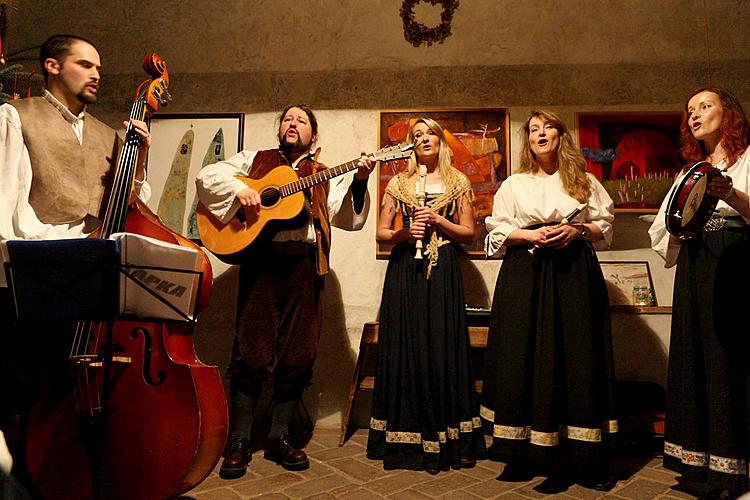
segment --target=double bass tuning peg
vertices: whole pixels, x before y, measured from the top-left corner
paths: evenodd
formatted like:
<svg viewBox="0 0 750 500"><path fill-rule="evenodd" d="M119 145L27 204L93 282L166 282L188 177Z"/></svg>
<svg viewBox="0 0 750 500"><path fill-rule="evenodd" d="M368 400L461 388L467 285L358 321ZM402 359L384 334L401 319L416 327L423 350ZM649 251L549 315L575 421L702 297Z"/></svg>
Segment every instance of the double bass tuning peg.
<svg viewBox="0 0 750 500"><path fill-rule="evenodd" d="M153 97L158 101L161 106L166 106L172 101L172 97L168 90L168 89L164 82L160 82L158 86L154 86L152 89Z"/></svg>

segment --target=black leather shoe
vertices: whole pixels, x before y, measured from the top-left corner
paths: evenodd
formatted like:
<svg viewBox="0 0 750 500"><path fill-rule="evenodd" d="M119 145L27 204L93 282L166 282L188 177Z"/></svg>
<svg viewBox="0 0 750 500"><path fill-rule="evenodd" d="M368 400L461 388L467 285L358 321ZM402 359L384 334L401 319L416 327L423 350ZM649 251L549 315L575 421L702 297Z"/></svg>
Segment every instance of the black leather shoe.
<svg viewBox="0 0 750 500"><path fill-rule="evenodd" d="M252 455L248 441L243 439L238 439L232 443L229 455L223 461L219 473L220 477L224 479L235 479L244 476L248 465L252 459Z"/></svg>
<svg viewBox="0 0 750 500"><path fill-rule="evenodd" d="M290 439L288 435L283 435L270 441L268 448L264 454L265 458L275 462L287 470L296 471L304 470L309 468L309 461L305 452L292 446Z"/></svg>
<svg viewBox="0 0 750 500"><path fill-rule="evenodd" d="M580 484L585 487L598 491L607 492L613 489L617 485L617 480L610 474L605 474L597 477L593 477L581 482Z"/></svg>
<svg viewBox="0 0 750 500"><path fill-rule="evenodd" d="M613 489L617 483L616 479L611 476L607 477L597 481L594 485L594 490L598 491L607 492Z"/></svg>
<svg viewBox="0 0 750 500"><path fill-rule="evenodd" d="M548 495L552 495L565 492L572 485L572 481L560 475L552 475L533 488L536 491Z"/></svg>

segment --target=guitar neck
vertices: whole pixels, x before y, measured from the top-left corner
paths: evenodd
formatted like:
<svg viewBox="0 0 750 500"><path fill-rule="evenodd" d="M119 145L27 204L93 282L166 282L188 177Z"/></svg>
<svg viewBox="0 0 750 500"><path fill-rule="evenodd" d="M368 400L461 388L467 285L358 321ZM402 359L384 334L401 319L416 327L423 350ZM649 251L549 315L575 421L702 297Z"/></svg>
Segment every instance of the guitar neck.
<svg viewBox="0 0 750 500"><path fill-rule="evenodd" d="M285 185L280 188L281 196L288 196L341 175L348 173L358 167L358 159L355 159L335 167L325 169L315 174L301 178L298 180Z"/></svg>

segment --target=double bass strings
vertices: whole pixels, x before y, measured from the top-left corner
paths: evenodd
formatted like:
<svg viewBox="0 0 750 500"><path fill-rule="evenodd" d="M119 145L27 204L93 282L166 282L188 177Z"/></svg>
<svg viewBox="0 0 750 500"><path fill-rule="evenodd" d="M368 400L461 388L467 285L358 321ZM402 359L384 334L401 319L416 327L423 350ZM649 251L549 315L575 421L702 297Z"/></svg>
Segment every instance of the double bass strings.
<svg viewBox="0 0 750 500"><path fill-rule="evenodd" d="M99 353L90 351L100 345L103 322L78 322L75 327L74 336L69 356L79 362L71 364L75 368L76 388L76 407L79 412L84 410L89 416L93 416L95 411L101 407L101 397L98 377L92 376L89 369L99 357ZM134 166L137 159L140 138L134 130L133 125L129 122L126 128L126 133L117 168L101 231L101 237L105 238L123 229L126 216L128 203L135 173ZM142 119L145 105L144 99L140 97L134 105L130 115L130 119Z"/></svg>
<svg viewBox="0 0 750 500"><path fill-rule="evenodd" d="M120 156L106 215L102 228L102 237L105 238L123 229L126 216L130 192L135 174L134 167L137 157L140 138L134 130L133 125L129 122L127 126L124 144ZM142 119L146 101L140 97L134 105L130 115L131 120Z"/></svg>

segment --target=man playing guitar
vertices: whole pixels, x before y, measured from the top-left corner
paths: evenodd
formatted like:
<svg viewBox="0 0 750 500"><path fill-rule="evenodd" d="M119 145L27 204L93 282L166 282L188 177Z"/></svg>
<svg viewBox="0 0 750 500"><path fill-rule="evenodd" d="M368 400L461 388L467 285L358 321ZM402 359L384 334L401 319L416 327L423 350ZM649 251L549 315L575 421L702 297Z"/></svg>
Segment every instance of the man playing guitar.
<svg viewBox="0 0 750 500"><path fill-rule="evenodd" d="M251 458L250 432L254 411L264 379L273 378L275 403L266 456L288 470L302 470L309 467L308 457L289 440L289 425L304 388L310 385L322 322L321 294L325 275L328 271L331 224L346 230L357 230L363 228L369 209L367 179L374 166L372 159L364 155L359 159L355 175L342 177L336 182L322 182L304 189L304 207L298 215L287 220L272 222L265 226L257 239L240 254L240 262L236 333L229 367L231 416L230 421L231 449L221 466L220 475L225 478L242 477ZM263 205L262 194L236 177L243 175L258 180L281 165L292 166L301 179L326 169L310 151L317 137L317 121L312 111L304 105L291 105L281 113L278 132L279 148L265 151L244 150L227 160L203 167L196 180L197 190L201 203L218 224L227 224L235 218L251 222L257 219Z"/></svg>

